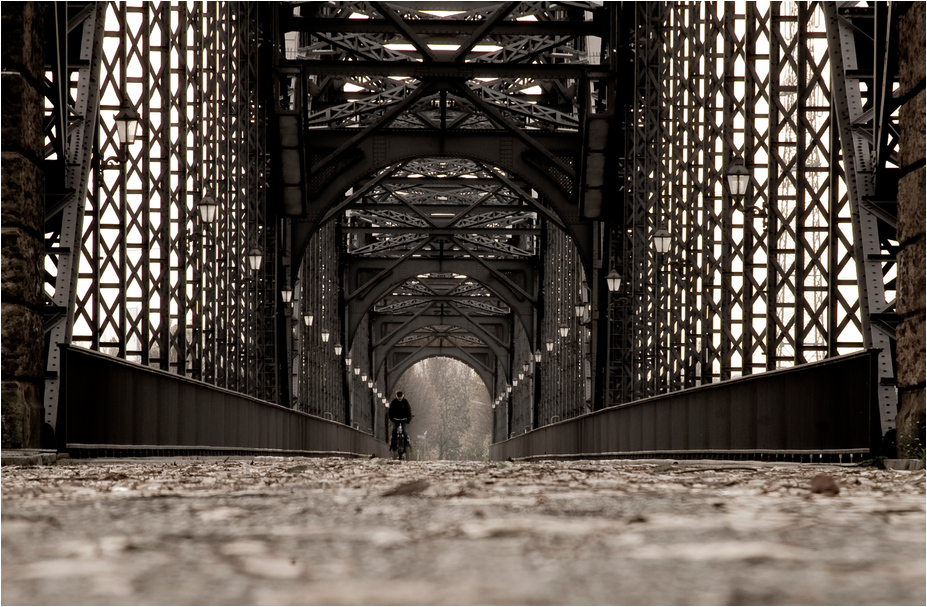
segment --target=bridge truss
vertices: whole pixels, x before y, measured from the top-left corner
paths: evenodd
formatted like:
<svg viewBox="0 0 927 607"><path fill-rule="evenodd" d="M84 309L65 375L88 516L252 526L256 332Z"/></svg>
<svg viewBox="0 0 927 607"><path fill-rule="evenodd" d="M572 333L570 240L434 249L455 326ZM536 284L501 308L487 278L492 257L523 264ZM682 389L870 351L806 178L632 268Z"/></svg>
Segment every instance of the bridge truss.
<svg viewBox="0 0 927 607"><path fill-rule="evenodd" d="M55 426L57 343L72 343L382 434L387 395L408 366L431 356L452 356L476 369L493 400L495 441L614 404L874 347L880 348L880 408L883 433L894 425L894 202L897 137L891 31L904 2L887 10L818 2L752 3L489 2L149 3L71 3L57 18L69 32L55 48L81 50L81 61L50 65L47 153L62 186L47 193L48 370L45 420ZM115 117L126 106L138 111L143 126L135 143L119 143ZM725 178L737 162L749 170L746 194L732 193ZM216 222L201 219L203 200L216 200ZM604 279L613 270L623 278L620 290L609 293ZM658 253L654 236L667 233L670 246ZM249 265L250 253L264 261L258 270Z"/></svg>

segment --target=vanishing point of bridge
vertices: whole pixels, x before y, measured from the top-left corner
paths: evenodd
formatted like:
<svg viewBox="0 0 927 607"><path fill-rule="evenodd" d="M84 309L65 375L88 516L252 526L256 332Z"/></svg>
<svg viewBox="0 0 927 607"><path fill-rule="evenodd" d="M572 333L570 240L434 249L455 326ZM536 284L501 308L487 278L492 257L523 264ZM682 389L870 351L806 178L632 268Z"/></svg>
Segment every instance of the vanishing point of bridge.
<svg viewBox="0 0 927 607"><path fill-rule="evenodd" d="M488 389L493 413L493 457L586 453L843 458L924 447L924 4L913 2L486 2L6 3L3 9L3 445L71 451L384 452L386 404L400 376L414 364L438 355L472 366Z"/></svg>

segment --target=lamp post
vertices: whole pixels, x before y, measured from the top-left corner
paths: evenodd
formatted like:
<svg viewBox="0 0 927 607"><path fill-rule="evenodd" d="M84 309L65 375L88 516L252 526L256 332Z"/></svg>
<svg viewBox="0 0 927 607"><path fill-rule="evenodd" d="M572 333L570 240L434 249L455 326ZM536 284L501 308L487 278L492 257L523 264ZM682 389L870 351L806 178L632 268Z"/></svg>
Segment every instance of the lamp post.
<svg viewBox="0 0 927 607"><path fill-rule="evenodd" d="M256 272L260 270L263 262L263 253L259 247L252 247L247 254L247 260L249 267L252 272Z"/></svg>
<svg viewBox="0 0 927 607"><path fill-rule="evenodd" d="M129 145L133 144L137 136L137 132L140 119L138 112L128 102L124 101L114 118L117 132L117 136L121 145Z"/></svg>
<svg viewBox="0 0 927 607"><path fill-rule="evenodd" d="M615 293L619 291L622 283L622 279L619 273L613 268L612 268L606 276L606 283L609 293Z"/></svg>
<svg viewBox="0 0 927 607"><path fill-rule="evenodd" d="M734 197L740 198L746 194L750 179L750 173L745 164L742 158L736 158L728 169L726 177L730 194Z"/></svg>
<svg viewBox="0 0 927 607"><path fill-rule="evenodd" d="M207 189L197 206L200 217L205 224L212 224L215 219L218 207L216 200L210 193Z"/></svg>

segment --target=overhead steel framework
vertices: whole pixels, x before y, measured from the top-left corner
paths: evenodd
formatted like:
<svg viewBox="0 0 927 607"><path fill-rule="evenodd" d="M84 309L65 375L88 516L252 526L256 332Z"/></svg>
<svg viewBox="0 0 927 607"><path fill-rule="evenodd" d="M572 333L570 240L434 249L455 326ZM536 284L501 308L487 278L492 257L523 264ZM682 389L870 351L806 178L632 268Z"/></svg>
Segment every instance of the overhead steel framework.
<svg viewBox="0 0 927 607"><path fill-rule="evenodd" d="M879 347L881 431L894 426L894 219L898 174L893 23L906 3L866 5L817 2L332 2L60 3L55 14L57 61L49 64L47 233L48 359L46 422L56 424L58 343L73 343L382 435L387 397L404 371L429 356L453 356L474 368L494 400L496 441L614 404ZM133 144L117 138L117 112L136 110L142 125ZM736 165L746 168L746 192L733 191L727 180ZM615 271L623 281L617 293L607 290L605 276ZM199 213L215 199L215 222Z"/></svg>

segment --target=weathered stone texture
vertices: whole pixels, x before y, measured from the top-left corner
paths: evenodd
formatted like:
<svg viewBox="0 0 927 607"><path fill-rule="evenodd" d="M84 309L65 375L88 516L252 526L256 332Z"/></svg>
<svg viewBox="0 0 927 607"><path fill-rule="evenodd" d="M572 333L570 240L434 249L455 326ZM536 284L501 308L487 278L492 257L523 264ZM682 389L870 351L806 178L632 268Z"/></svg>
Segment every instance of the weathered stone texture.
<svg viewBox="0 0 927 607"><path fill-rule="evenodd" d="M925 3L915 2L899 21L898 32L898 40L900 93L905 94L918 84L925 74L925 66L927 66L927 47L925 43Z"/></svg>
<svg viewBox="0 0 927 607"><path fill-rule="evenodd" d="M2 232L0 266L0 276L2 276L2 295L4 301L17 301L39 308L42 303L42 264L44 252L44 244L34 236L18 228L3 227Z"/></svg>
<svg viewBox="0 0 927 607"><path fill-rule="evenodd" d="M3 152L2 157L0 186L2 186L2 205L0 205L0 212L3 227L21 226L39 235L43 234L44 226L44 176L41 170L30 161L16 152Z"/></svg>
<svg viewBox="0 0 927 607"><path fill-rule="evenodd" d="M925 399L927 395L924 388L900 392L900 412L896 419L896 424L898 440L898 456L902 458L912 458L917 459L924 456L919 451L924 445L924 430L927 413L925 409Z"/></svg>
<svg viewBox="0 0 927 607"><path fill-rule="evenodd" d="M925 169L922 168L907 175L900 180L898 196L899 210L897 229L898 241L902 243L925 233L925 209L927 209L927 189L925 189Z"/></svg>
<svg viewBox="0 0 927 607"><path fill-rule="evenodd" d="M7 2L2 4L2 37L0 37L0 59L5 72L11 69L20 70L36 81L40 81L44 76L44 4L40 2Z"/></svg>
<svg viewBox="0 0 927 607"><path fill-rule="evenodd" d="M924 431L925 404L924 391L927 362L925 352L925 257L924 219L926 198L924 184L925 170L921 168L904 177L899 184L898 200L899 204L898 239L903 245L898 257L898 298L896 308L902 319L897 329L897 377L900 401L896 424L899 455L909 457L917 455L914 449L925 442ZM913 3L899 21L899 66L900 94L904 94L923 82L927 60L925 29L925 3ZM922 91L900 108L900 164L903 169L925 159L925 109L925 92Z"/></svg>
<svg viewBox="0 0 927 607"><path fill-rule="evenodd" d="M2 442L3 448L13 448L34 447L41 444L41 434L43 419L43 412L41 406L41 400L40 387L31 382L13 381L4 380L2 384Z"/></svg>
<svg viewBox="0 0 927 607"><path fill-rule="evenodd" d="M925 376L925 366L927 366L927 358L925 358L925 347L927 343L925 339L925 320L923 316L911 316L899 325L897 331L897 358L898 370L897 375L899 388L911 387L923 384Z"/></svg>
<svg viewBox="0 0 927 607"><path fill-rule="evenodd" d="M41 314L19 304L2 302L2 339L3 345L2 372L4 379L32 379L40 381L44 378L43 344L44 338L43 318Z"/></svg>
<svg viewBox="0 0 927 607"><path fill-rule="evenodd" d="M43 100L40 94L18 73L3 73L2 78L2 103L3 109L0 133L3 149L21 151L34 158L41 158L44 146L43 115Z"/></svg>
<svg viewBox="0 0 927 607"><path fill-rule="evenodd" d="M905 167L925 158L925 129L927 125L925 119L925 91L922 91L900 108L900 128L901 132L900 147L900 167Z"/></svg>
<svg viewBox="0 0 927 607"><path fill-rule="evenodd" d="M906 245L898 254L898 276L899 290L896 311L903 316L918 313L922 314L925 308L925 291L927 284L925 277L925 243L924 237Z"/></svg>

